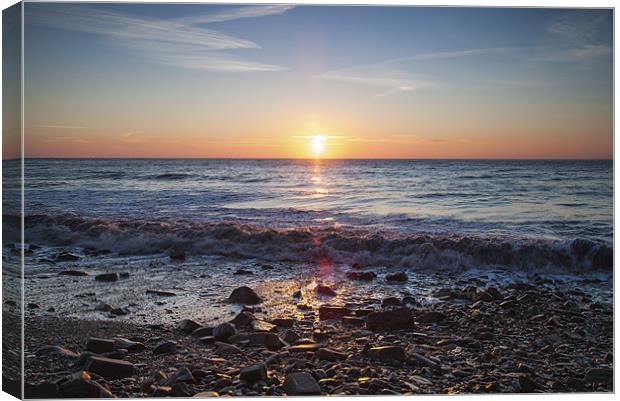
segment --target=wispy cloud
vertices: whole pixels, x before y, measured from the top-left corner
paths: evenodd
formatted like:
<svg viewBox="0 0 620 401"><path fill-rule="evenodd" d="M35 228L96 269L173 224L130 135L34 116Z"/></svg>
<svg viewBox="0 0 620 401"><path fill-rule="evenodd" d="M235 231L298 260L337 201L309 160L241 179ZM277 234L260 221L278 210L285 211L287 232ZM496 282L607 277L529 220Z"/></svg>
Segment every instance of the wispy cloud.
<svg viewBox="0 0 620 401"><path fill-rule="evenodd" d="M551 52L545 59L559 61L578 62L587 61L610 56L612 52L611 46L608 42L607 35L605 31L608 25L607 21L608 15L591 10L580 10L565 13L553 18L546 26L546 32L552 37L559 41L560 45L565 47L559 51Z"/></svg>
<svg viewBox="0 0 620 401"><path fill-rule="evenodd" d="M250 40L238 38L200 25L229 21L244 18L251 18L282 14L293 7L288 5L239 7L207 14L174 19L163 19L140 16L133 16L80 5L63 5L55 4L52 8L48 5L29 4L29 21L35 23L62 29L101 35L107 39L109 43L121 46L155 62L184 68L223 71L277 71L285 68L279 66L260 63L224 53L224 51L234 49L260 49L258 44Z"/></svg>
<svg viewBox="0 0 620 401"><path fill-rule="evenodd" d="M82 144L90 144L95 143L95 141L90 139L80 137L68 136L62 136L60 137L56 137L52 138L53 140L60 141L65 141Z"/></svg>
<svg viewBox="0 0 620 401"><path fill-rule="evenodd" d="M81 129L85 129L87 128L82 126L62 125L61 125L39 124L41 125L35 125L35 127L40 128L59 129L73 129L77 130Z"/></svg>

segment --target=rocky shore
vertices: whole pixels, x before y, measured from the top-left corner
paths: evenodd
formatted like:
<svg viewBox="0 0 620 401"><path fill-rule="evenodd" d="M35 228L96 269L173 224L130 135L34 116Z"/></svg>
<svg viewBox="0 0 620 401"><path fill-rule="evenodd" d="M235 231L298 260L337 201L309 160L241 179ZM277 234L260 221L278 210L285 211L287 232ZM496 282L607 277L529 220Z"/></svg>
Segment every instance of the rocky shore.
<svg viewBox="0 0 620 401"><path fill-rule="evenodd" d="M492 286L480 279L433 290L431 303L403 291L399 295L377 298L373 292L348 298L336 297L339 291L328 283L318 283L313 289L317 298L308 301L308 292L296 291L279 295L287 300L288 307L270 311L270 293L246 286L234 289L223 302L241 305L237 315L223 318L219 324L208 324L190 316L170 324L136 324L130 320L84 320L48 313L35 313L26 319L25 359L26 397L37 398L62 397L110 397L308 395L326 395L607 392L613 391L613 304L599 301L574 285L571 290L539 277L530 280ZM377 279L377 274L352 267L345 277L353 285ZM405 272L392 272L381 279L397 284L408 279Z"/></svg>

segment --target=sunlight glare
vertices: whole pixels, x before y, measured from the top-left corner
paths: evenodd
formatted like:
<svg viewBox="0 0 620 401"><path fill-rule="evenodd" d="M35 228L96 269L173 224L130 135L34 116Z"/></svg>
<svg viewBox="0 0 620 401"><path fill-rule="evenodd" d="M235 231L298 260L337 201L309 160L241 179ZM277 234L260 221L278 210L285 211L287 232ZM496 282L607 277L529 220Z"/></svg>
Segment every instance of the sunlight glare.
<svg viewBox="0 0 620 401"><path fill-rule="evenodd" d="M326 141L325 137L319 134L312 137L311 141L313 150L315 154L316 157L320 157L321 155L325 150L325 141Z"/></svg>

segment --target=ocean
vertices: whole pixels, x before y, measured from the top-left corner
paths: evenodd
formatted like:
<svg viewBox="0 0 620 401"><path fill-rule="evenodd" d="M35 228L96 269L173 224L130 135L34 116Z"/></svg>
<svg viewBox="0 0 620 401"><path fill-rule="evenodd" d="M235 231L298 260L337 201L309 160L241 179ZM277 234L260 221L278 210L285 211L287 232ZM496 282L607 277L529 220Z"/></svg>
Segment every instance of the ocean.
<svg viewBox="0 0 620 401"><path fill-rule="evenodd" d="M177 248L190 255L215 255L266 261L309 262L327 260L333 263L427 269L496 266L544 271L556 269L573 272L611 270L613 262L613 161L552 160L286 160L198 159L27 159L25 183L26 243L42 247L63 247L93 254L142 255L161 254ZM18 161L4 161L5 241L19 241L17 226L19 182L8 179L19 171Z"/></svg>

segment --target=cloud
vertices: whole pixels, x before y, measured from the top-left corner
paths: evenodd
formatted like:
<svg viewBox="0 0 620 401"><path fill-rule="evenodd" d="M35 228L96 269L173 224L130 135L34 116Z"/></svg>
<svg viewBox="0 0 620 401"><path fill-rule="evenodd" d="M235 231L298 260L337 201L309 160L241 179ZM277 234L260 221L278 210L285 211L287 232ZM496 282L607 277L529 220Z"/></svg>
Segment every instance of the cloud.
<svg viewBox="0 0 620 401"><path fill-rule="evenodd" d="M611 32L609 32L609 14L598 10L580 10L565 13L553 18L546 26L546 32L558 41L559 51L551 52L546 56L540 58L556 61L581 62L611 56L612 50L610 42Z"/></svg>
<svg viewBox="0 0 620 401"><path fill-rule="evenodd" d="M67 136L63 136L61 137L55 137L51 139L59 141L65 141L83 144L91 144L96 142L93 140L79 137Z"/></svg>
<svg viewBox="0 0 620 401"><path fill-rule="evenodd" d="M141 16L133 16L80 5L64 5L28 4L28 21L61 29L100 35L106 38L109 43L121 46L154 62L190 69L225 71L280 71L283 67L255 62L224 53L224 51L234 49L260 49L259 45L252 41L235 37L215 30L206 28L199 25L236 20L242 18L251 18L282 14L293 6L251 6L234 8L202 15L173 19L163 19Z"/></svg>

